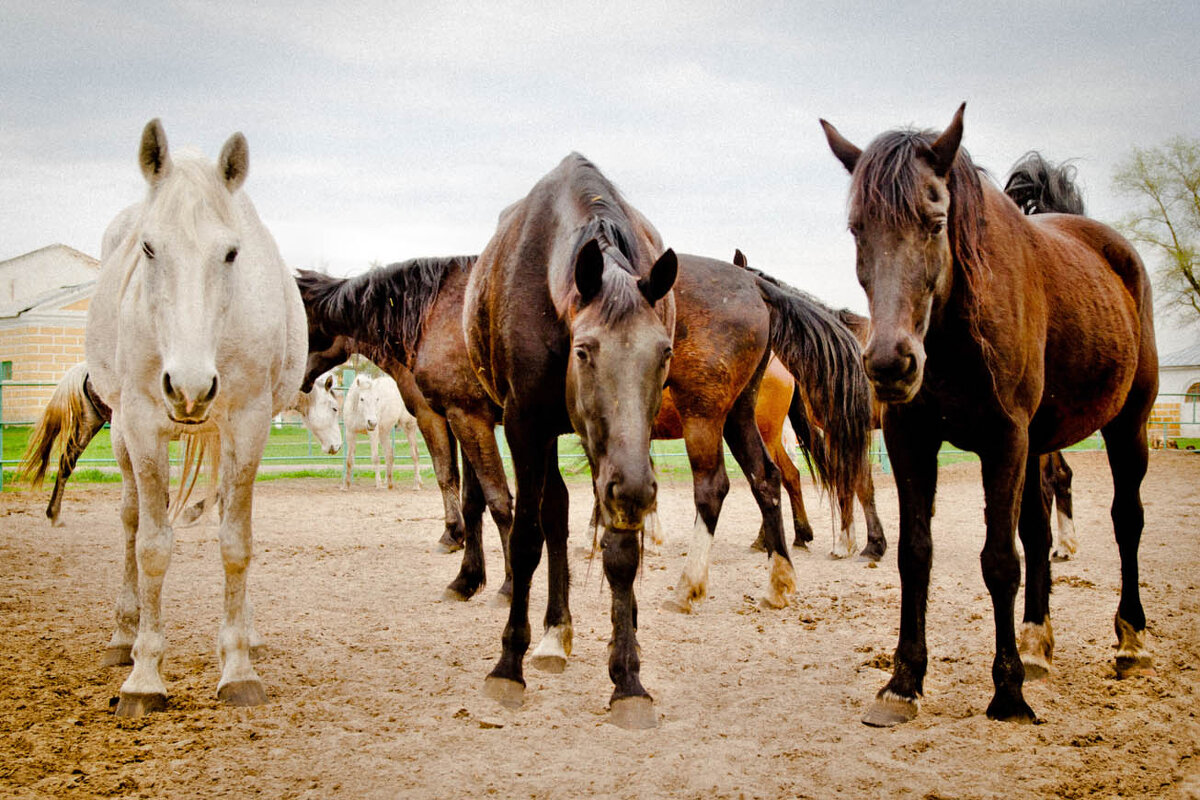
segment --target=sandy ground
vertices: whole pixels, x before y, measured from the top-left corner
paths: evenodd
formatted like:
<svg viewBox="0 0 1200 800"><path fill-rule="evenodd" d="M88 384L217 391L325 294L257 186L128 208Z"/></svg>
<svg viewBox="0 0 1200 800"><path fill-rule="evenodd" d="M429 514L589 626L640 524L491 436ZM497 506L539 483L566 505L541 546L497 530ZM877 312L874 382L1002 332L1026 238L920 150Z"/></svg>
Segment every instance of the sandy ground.
<svg viewBox="0 0 1200 800"><path fill-rule="evenodd" d="M656 700L659 728L633 733L606 723L608 598L599 569L581 556L590 489L572 484L574 654L565 674L529 671L525 708L508 712L481 696L481 686L497 655L506 612L492 604L500 560L491 523L486 530L492 584L470 604L442 601L440 592L456 573L458 558L436 552L441 503L434 489L378 491L366 480L344 494L330 480L276 481L256 488L253 589L258 627L270 645L257 665L271 698L266 706L238 710L217 704L215 649L222 576L213 524L180 530L166 588L168 710L144 719L119 721L109 710L128 669L97 666L110 629L120 561L117 486L72 486L63 510L66 527L52 530L41 516L45 493L0 494L0 664L0 794L8 796L252 797L825 798L1200 797L1200 623L1200 456L1157 451L1144 490L1148 523L1142 546L1142 587L1159 674L1123 682L1114 679L1112 618L1117 600L1117 556L1108 515L1110 482L1102 454L1075 454L1075 500L1081 552L1075 561L1056 566L1052 604L1058 646L1053 676L1025 690L1045 724L1024 726L987 721L993 641L990 606L979 570L982 495L976 465L959 465L941 470L929 620L930 667L921 716L903 727L879 731L858 722L867 704L886 679L898 623L899 587L893 548L879 566L831 560L828 506L811 503L819 548L796 556L800 591L785 611L759 610L768 572L764 557L747 549L759 522L745 482L734 483L715 542L710 599L691 617L661 609L684 562L693 515L690 483L666 483L659 496L669 540L659 555L648 556L639 586L643 681ZM894 545L896 500L891 476L877 476L881 514ZM544 602L544 564L534 585L535 639Z"/></svg>

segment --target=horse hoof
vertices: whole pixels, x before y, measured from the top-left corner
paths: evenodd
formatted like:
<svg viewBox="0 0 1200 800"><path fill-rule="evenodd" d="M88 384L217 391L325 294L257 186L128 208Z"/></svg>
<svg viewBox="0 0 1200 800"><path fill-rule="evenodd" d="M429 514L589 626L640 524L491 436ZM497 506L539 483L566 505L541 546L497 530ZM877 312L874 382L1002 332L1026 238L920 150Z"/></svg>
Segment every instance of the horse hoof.
<svg viewBox="0 0 1200 800"><path fill-rule="evenodd" d="M268 653L268 645L265 643L259 643L250 646L249 653L252 660L257 660L262 658Z"/></svg>
<svg viewBox="0 0 1200 800"><path fill-rule="evenodd" d="M490 605L495 608L510 608L512 603L511 589L507 594L502 587L493 598Z"/></svg>
<svg viewBox="0 0 1200 800"><path fill-rule="evenodd" d="M444 538L438 541L438 549L439 553L446 554L454 553L463 549L463 544L454 540Z"/></svg>
<svg viewBox="0 0 1200 800"><path fill-rule="evenodd" d="M751 543L749 550L753 552L767 552L767 548L764 539L760 537Z"/></svg>
<svg viewBox="0 0 1200 800"><path fill-rule="evenodd" d="M917 716L919 709L918 702L888 692L877 696L861 721L865 724L874 727L890 727L911 721Z"/></svg>
<svg viewBox="0 0 1200 800"><path fill-rule="evenodd" d="M101 663L101 667L124 666L133 665L132 650L132 645L121 645L119 646L111 646L106 649L102 657Z"/></svg>
<svg viewBox="0 0 1200 800"><path fill-rule="evenodd" d="M610 722L618 727L628 730L643 730L656 728L658 722L652 699L647 696L633 696L613 700L610 707Z"/></svg>
<svg viewBox="0 0 1200 800"><path fill-rule="evenodd" d="M662 609L668 611L675 613L687 615L692 613L693 609L693 605L689 602L685 603L673 598L663 601Z"/></svg>
<svg viewBox="0 0 1200 800"><path fill-rule="evenodd" d="M544 672L555 674L560 674L565 671L567 664L567 659L558 654L546 654L542 655L532 655L530 658L530 663L534 668Z"/></svg>
<svg viewBox="0 0 1200 800"><path fill-rule="evenodd" d="M861 562L878 562L883 558L883 553L869 546L862 550L857 558L857 560Z"/></svg>
<svg viewBox="0 0 1200 800"><path fill-rule="evenodd" d="M167 698L165 694L159 693L142 694L121 692L115 711L116 716L126 718L136 718L150 713L164 711L167 706Z"/></svg>
<svg viewBox="0 0 1200 800"><path fill-rule="evenodd" d="M988 718L993 720L1026 724L1033 724L1039 721L1036 715L1020 695L1002 699L998 694L990 703L986 713Z"/></svg>
<svg viewBox="0 0 1200 800"><path fill-rule="evenodd" d="M1058 563L1065 562L1070 560L1070 553L1061 553L1057 551L1051 552L1050 561Z"/></svg>
<svg viewBox="0 0 1200 800"><path fill-rule="evenodd" d="M241 680L239 681L232 681L218 688L218 699L228 705L242 707L261 705L267 702L266 690L260 680Z"/></svg>
<svg viewBox="0 0 1200 800"><path fill-rule="evenodd" d="M460 576L450 583L443 592L443 599L461 602L469 601L473 597L482 589L485 584L482 580L475 582L465 579Z"/></svg>
<svg viewBox="0 0 1200 800"><path fill-rule="evenodd" d="M1024 682L1030 682L1043 680L1049 677L1050 671L1050 665L1044 660L1032 655L1023 655L1021 659L1024 669Z"/></svg>
<svg viewBox="0 0 1200 800"><path fill-rule="evenodd" d="M1141 655L1135 657L1117 656L1116 661L1116 674L1119 679L1157 675L1151 655Z"/></svg>
<svg viewBox="0 0 1200 800"><path fill-rule="evenodd" d="M523 705L524 684L505 678L490 676L485 679L484 688L485 696L510 709L518 709Z"/></svg>

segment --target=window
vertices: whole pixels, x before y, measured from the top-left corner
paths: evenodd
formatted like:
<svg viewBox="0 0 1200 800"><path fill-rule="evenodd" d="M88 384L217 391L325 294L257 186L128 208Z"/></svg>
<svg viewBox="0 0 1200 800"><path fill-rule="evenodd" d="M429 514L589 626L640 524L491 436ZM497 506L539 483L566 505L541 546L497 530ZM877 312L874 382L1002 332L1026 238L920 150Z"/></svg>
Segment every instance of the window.
<svg viewBox="0 0 1200 800"><path fill-rule="evenodd" d="M1192 403L1200 403L1200 382L1195 382L1186 391L1185 402ZM7 364L10 362L4 362Z"/></svg>
<svg viewBox="0 0 1200 800"><path fill-rule="evenodd" d="M12 380L12 361L2 361L0 364L0 381L5 381Z"/></svg>

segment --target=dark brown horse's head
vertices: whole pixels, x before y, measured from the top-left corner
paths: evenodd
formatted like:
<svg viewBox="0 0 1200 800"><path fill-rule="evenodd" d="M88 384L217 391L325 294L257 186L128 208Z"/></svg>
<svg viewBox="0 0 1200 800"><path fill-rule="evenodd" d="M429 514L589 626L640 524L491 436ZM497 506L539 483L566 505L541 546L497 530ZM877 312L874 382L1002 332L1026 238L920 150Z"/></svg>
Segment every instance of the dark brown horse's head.
<svg viewBox="0 0 1200 800"><path fill-rule="evenodd" d="M660 407L671 356L674 325L674 300L671 290L678 270L674 251L666 250L643 278L632 272L619 248L590 239L579 249L573 274L578 295L569 316L571 344L566 381L566 400L571 423L580 436L592 467L595 493L605 527L626 530L640 529L645 515L654 508L657 487L649 457L650 432Z"/></svg>
<svg viewBox="0 0 1200 800"><path fill-rule="evenodd" d="M870 334L863 351L864 366L881 402L902 403L912 400L923 382L925 358L924 340L932 320L950 293L956 257L961 256L955 238L962 223L955 212L963 208L958 192L979 191L973 164L959 156L963 127L963 103L945 132L893 131L879 136L864 152L840 135L830 123L820 120L832 151L852 175L849 226L856 242L858 279L867 294L871 319Z"/></svg>
<svg viewBox="0 0 1200 800"><path fill-rule="evenodd" d="M310 321L309 326L309 349L301 391L306 392L311 391L312 386L317 377L346 362L355 351L352 347L352 340L345 335L331 336Z"/></svg>

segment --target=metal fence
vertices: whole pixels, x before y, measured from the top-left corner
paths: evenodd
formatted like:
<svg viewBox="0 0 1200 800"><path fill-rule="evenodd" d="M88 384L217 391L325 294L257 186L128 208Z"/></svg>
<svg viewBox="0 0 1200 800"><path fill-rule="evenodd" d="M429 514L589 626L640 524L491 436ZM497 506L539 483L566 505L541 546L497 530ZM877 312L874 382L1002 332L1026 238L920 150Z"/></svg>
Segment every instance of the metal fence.
<svg viewBox="0 0 1200 800"><path fill-rule="evenodd" d="M344 450L334 455L326 455L312 435L298 420L273 422L261 469L268 472L330 469L344 470ZM1155 415L1149 425L1150 438L1155 446L1168 446L1175 440L1200 439L1200 396L1180 394L1159 395ZM0 422L0 489L5 480L4 470L14 471L19 465L23 451L36 420ZM117 464L111 453L106 429L81 456L76 468L95 468L116 472ZM651 454L659 468L687 469L687 455L682 441L652 441ZM560 466L567 474L587 474L588 465L577 436L564 436L559 445ZM56 384L46 382L0 381L0 417L2 421L5 390L53 389ZM403 475L409 467L409 453L402 431L392 432L391 443L397 465ZM884 472L890 472L890 463L880 435L876 431L871 448L871 461ZM356 472L370 470L369 443L361 436L355 449ZM971 455L946 445L939 456L942 462L975 458ZM1071 448L1075 450L1103 449L1103 440L1096 434ZM432 468L432 461L423 441L418 436L419 469ZM504 463L511 463L501 428L497 429L497 441ZM727 469L735 474L740 470L727 451L725 457ZM172 465L177 465L180 455L174 444L171 450Z"/></svg>

